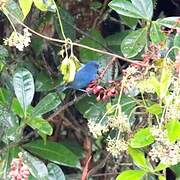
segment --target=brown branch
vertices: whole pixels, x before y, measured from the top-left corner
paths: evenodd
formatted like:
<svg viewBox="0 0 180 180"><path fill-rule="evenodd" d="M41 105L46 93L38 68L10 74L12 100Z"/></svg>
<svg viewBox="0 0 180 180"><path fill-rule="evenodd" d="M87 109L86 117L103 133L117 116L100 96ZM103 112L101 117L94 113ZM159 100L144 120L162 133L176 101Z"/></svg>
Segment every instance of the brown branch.
<svg viewBox="0 0 180 180"><path fill-rule="evenodd" d="M85 94L87 93L83 94L80 96L74 99L63 106L61 107L55 112L48 117L48 120L51 120L63 111L74 104L75 103L79 101L84 98L87 94Z"/></svg>

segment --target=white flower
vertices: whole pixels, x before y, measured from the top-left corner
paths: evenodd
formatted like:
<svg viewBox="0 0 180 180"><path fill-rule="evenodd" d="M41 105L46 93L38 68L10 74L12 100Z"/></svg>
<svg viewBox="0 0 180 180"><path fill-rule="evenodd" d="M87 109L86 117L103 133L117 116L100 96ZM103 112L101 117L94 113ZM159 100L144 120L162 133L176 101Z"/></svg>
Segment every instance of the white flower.
<svg viewBox="0 0 180 180"><path fill-rule="evenodd" d="M152 149L150 150L149 155L150 156L152 160L156 162L161 161L161 163L169 165L174 165L180 162L180 142L175 143L171 143L168 138L167 133L167 131L163 129L158 128L157 126L153 126L153 127L151 130L152 135L155 137L156 142L152 145Z"/></svg>
<svg viewBox="0 0 180 180"><path fill-rule="evenodd" d="M179 120L180 118L180 97L176 96L172 104L170 104L166 111L166 114L165 115L166 119L175 119Z"/></svg>
<svg viewBox="0 0 180 180"><path fill-rule="evenodd" d="M127 141L126 143L123 139L117 139L119 140L115 139L109 139L107 144L107 148L106 148L108 152L110 152L113 156L117 156L121 154L123 152L127 151L128 147Z"/></svg>
<svg viewBox="0 0 180 180"><path fill-rule="evenodd" d="M108 119L108 123L109 127L113 128L112 129L116 128L121 132L128 132L130 130L130 126L129 121L127 116L124 112L123 113L119 107L117 116L110 116Z"/></svg>
<svg viewBox="0 0 180 180"><path fill-rule="evenodd" d="M137 83L137 87L140 91L140 92L144 93L143 92L151 93L155 93L154 87L152 85L150 81L150 79L144 79L146 80L141 80L138 82Z"/></svg>
<svg viewBox="0 0 180 180"><path fill-rule="evenodd" d="M31 37L32 34L30 32L29 33L27 28L26 27L23 31L24 33L23 35L19 33L14 31L10 36L10 37L4 40L4 44L9 46L12 47L16 47L19 51L23 51L24 47L30 46L29 45L31 41L30 37Z"/></svg>
<svg viewBox="0 0 180 180"><path fill-rule="evenodd" d="M101 135L109 130L107 126L105 125L100 124L102 123L96 123L92 121L89 121L88 124L89 129L91 133L92 133L95 138L97 138L101 136L103 136Z"/></svg>
<svg viewBox="0 0 180 180"><path fill-rule="evenodd" d="M179 141L178 143L171 143L165 144L158 142L156 142L153 146L150 152L149 153L150 156L153 161L158 162L160 159L161 163L169 165L174 165L178 163L179 161L180 163L180 145Z"/></svg>

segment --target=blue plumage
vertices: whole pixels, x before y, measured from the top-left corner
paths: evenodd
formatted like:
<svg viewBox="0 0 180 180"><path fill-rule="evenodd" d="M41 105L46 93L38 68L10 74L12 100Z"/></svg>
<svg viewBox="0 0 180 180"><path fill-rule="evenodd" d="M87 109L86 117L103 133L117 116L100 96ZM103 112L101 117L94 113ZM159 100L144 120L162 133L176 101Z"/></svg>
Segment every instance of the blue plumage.
<svg viewBox="0 0 180 180"><path fill-rule="evenodd" d="M99 66L97 62L95 61L91 61L89 62L83 66L80 70L76 72L75 76L74 81L70 83L65 87L59 89L58 87L59 92L60 91L64 91L64 90L69 88L77 90L81 90L86 87L87 87L88 84L92 81L96 79L96 77L98 70Z"/></svg>

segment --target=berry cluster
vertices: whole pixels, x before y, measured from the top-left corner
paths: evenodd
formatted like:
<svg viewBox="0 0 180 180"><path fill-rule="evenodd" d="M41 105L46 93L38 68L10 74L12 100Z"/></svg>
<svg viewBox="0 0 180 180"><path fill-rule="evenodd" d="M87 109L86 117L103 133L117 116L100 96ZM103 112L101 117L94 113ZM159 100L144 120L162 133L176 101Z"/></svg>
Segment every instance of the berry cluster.
<svg viewBox="0 0 180 180"><path fill-rule="evenodd" d="M9 174L9 178L10 176L11 180L28 180L29 174L30 176L29 167L23 163L23 155L24 154L20 153L18 154L19 158L13 159L11 163L11 168Z"/></svg>
<svg viewBox="0 0 180 180"><path fill-rule="evenodd" d="M96 100L99 101L101 100L104 101L108 100L110 97L113 97L117 95L118 93L117 88L114 86L109 87L108 89L103 87L104 86L99 85L97 81L92 81L88 86L86 89L87 92L91 91L95 96L96 94Z"/></svg>

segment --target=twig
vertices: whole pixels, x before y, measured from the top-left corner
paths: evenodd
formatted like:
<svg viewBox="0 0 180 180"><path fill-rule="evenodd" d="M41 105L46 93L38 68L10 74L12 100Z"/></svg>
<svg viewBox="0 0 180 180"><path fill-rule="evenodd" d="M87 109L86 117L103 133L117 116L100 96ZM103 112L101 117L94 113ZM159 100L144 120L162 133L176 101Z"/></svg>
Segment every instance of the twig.
<svg viewBox="0 0 180 180"><path fill-rule="evenodd" d="M109 67L113 64L116 59L116 57L114 57L110 60L112 61L109 61L109 62L105 68L101 73L99 78L102 79L104 76Z"/></svg>
<svg viewBox="0 0 180 180"><path fill-rule="evenodd" d="M93 29L97 26L98 22L98 20L102 19L102 16L106 8L107 4L109 0L105 0L99 13L99 14L95 20L92 27L93 27Z"/></svg>
<svg viewBox="0 0 180 180"><path fill-rule="evenodd" d="M11 17L13 18L20 24L34 34L47 40L56 42L61 43L69 44L75 46L83 48L99 53L106 55L107 55L121 59L123 61L135 64L142 66L147 66L143 64L139 61L137 61L131 60L125 57L109 52L98 49L91 47L85 45L70 41L63 40L49 37L41 34L37 32L30 28L18 19L7 10L6 10Z"/></svg>
<svg viewBox="0 0 180 180"><path fill-rule="evenodd" d="M4 147L5 148L0 149L0 155L4 152L11 148L12 148L24 143L32 137L34 136L34 133L35 135L37 131L33 131L28 134L22 139L17 142L11 143Z"/></svg>
<svg viewBox="0 0 180 180"><path fill-rule="evenodd" d="M48 120L51 120L63 111L74 104L74 103L79 101L84 98L87 94L85 94L87 93L83 94L80 96L74 99L63 106L58 109L58 110L48 117Z"/></svg>

